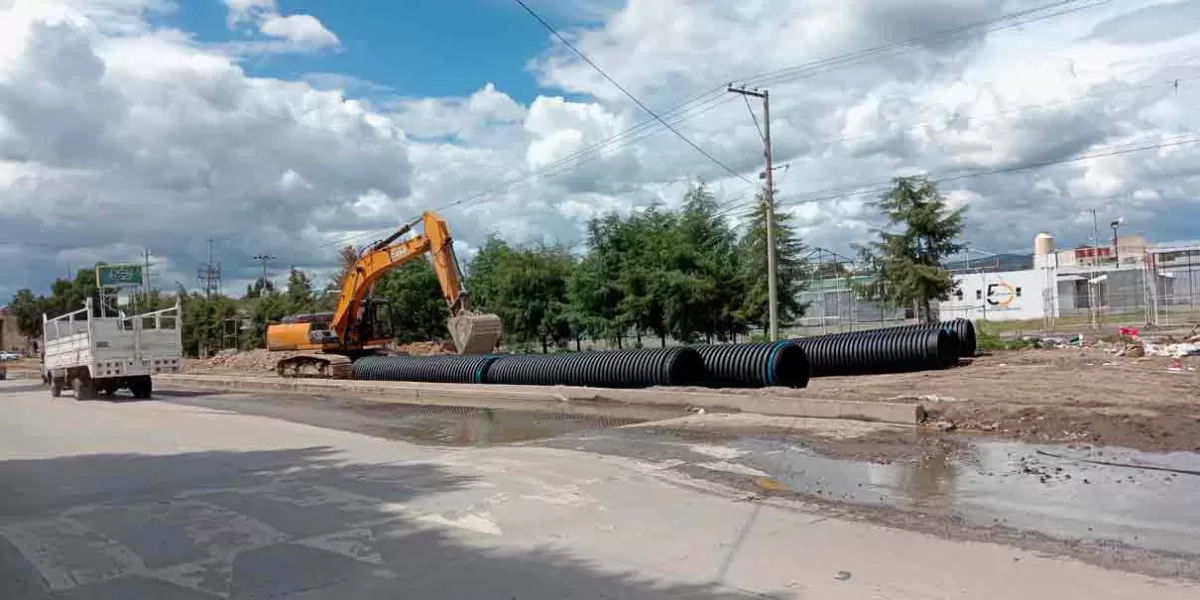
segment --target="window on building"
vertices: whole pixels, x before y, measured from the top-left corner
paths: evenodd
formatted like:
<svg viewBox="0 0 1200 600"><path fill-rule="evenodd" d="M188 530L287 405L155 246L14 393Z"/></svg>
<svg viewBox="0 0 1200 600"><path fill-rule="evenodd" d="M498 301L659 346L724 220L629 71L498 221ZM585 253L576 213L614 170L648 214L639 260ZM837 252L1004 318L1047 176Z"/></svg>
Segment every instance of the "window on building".
<svg viewBox="0 0 1200 600"><path fill-rule="evenodd" d="M1022 293L1022 288L1020 287L1016 287L1015 290L1015 296L1017 297L1021 297Z"/></svg>
<svg viewBox="0 0 1200 600"><path fill-rule="evenodd" d="M981 300L982 298L982 290L977 289L975 294L976 300Z"/></svg>
<svg viewBox="0 0 1200 600"><path fill-rule="evenodd" d="M964 297L963 291L960 289L955 291L955 293L956 299L960 301L963 300L963 295Z"/></svg>

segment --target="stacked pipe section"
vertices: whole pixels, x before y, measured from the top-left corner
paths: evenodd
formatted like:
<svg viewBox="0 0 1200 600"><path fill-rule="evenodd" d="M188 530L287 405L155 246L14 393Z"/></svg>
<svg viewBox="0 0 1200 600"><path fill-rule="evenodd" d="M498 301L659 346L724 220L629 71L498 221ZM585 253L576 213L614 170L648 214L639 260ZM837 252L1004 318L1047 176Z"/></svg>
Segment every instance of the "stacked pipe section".
<svg viewBox="0 0 1200 600"><path fill-rule="evenodd" d="M439 383L484 383L490 366L500 357L490 355L436 355L432 356L372 356L361 358L353 363L354 378L362 380L403 381Z"/></svg>
<svg viewBox="0 0 1200 600"><path fill-rule="evenodd" d="M952 330L938 326L926 326L922 328L902 327L836 334L791 340L806 351L812 377L873 374L943 369L957 364L960 352L959 335Z"/></svg>
<svg viewBox="0 0 1200 600"><path fill-rule="evenodd" d="M637 388L657 386L682 386L703 384L706 376L702 359L696 349L679 347L550 354L504 355L491 363L484 378L485 383L525 385L561 385L618 388Z"/></svg>
<svg viewBox="0 0 1200 600"><path fill-rule="evenodd" d="M714 387L771 387L775 386L798 388L806 387L809 377L808 361L804 349L790 341L781 341L772 343L703 345L695 348L703 363L706 374L705 386Z"/></svg>
<svg viewBox="0 0 1200 600"><path fill-rule="evenodd" d="M972 321L961 317L947 321L943 321L937 324L922 324L906 325L897 327L872 330L873 331L914 330L938 327L952 331L957 334L959 341L959 356L966 358L974 357L977 351L976 332Z"/></svg>

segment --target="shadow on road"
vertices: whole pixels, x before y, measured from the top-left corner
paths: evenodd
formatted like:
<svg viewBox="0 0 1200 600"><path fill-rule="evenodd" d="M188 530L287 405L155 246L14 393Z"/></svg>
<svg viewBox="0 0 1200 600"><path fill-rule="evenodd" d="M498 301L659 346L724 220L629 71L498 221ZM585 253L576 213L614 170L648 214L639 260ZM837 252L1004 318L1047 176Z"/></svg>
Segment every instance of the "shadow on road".
<svg viewBox="0 0 1200 600"><path fill-rule="evenodd" d="M731 599L749 597L708 584L677 585L604 569L554 549L531 549L503 543L503 537L431 526L405 505L419 498L462 491L474 481L429 463L371 464L345 462L332 448L316 447L272 451L187 453L171 455L107 454L0 462L0 599L142 599L285 598L289 599L428 598L516 598ZM449 505L439 516L452 520L457 517Z"/></svg>

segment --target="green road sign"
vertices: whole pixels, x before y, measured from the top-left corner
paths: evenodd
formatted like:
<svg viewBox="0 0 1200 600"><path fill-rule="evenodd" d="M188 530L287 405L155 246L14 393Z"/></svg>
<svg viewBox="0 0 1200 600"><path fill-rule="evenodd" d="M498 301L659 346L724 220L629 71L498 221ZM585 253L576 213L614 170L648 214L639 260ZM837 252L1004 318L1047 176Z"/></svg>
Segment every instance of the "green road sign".
<svg viewBox="0 0 1200 600"><path fill-rule="evenodd" d="M97 285L101 287L123 287L140 286L143 282L142 265L98 265L96 269Z"/></svg>

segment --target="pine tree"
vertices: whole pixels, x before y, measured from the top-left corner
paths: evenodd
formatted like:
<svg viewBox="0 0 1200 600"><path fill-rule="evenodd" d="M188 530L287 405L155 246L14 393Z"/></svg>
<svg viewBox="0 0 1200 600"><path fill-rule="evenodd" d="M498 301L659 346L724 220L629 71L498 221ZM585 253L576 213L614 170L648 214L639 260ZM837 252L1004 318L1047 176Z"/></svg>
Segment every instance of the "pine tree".
<svg viewBox="0 0 1200 600"><path fill-rule="evenodd" d="M672 335L677 339L691 341L699 334L710 344L714 337L723 340L730 339L737 328L735 314L743 295L738 274L737 235L720 212L720 207L706 185L701 183L692 187L686 194L678 223L679 234L676 295L682 300L678 308L679 314L672 314Z"/></svg>
<svg viewBox="0 0 1200 600"><path fill-rule="evenodd" d="M759 324L766 330L769 326L769 309L767 245L767 207L761 192L757 195L755 207L749 216L750 222L748 230L739 243L741 281L745 291L737 316L744 321ZM788 326L802 318L808 304L800 302L799 295L807 283L809 267L806 255L808 250L790 224L791 215L775 211L774 223L778 314L780 326Z"/></svg>
<svg viewBox="0 0 1200 600"><path fill-rule="evenodd" d="M868 298L897 306L916 306L919 320L927 323L937 319L932 310L932 301L947 299L954 290L953 277L941 266L947 257L961 251L965 247L956 240L963 230L962 216L964 208L950 211L943 196L938 191L935 183L923 177L898 177L893 180L893 188L874 204L887 216L889 230L877 230L878 239L859 249L863 262L872 267L876 274L874 281L860 289Z"/></svg>

